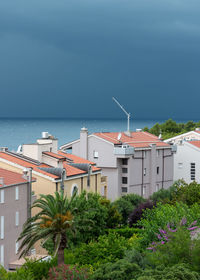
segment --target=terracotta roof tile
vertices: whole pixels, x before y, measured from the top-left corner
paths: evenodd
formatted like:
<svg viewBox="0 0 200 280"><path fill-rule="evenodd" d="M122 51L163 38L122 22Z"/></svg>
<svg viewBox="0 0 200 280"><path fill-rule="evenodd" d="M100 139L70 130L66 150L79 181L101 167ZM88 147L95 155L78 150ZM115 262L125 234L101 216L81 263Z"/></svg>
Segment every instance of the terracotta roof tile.
<svg viewBox="0 0 200 280"><path fill-rule="evenodd" d="M61 155L66 157L65 158L72 160L74 163L87 163L93 165L95 165L95 163L88 160L72 154L67 153L60 151L57 152Z"/></svg>
<svg viewBox="0 0 200 280"><path fill-rule="evenodd" d="M188 141L188 143L189 143L199 148L200 148L200 140L194 140L192 141Z"/></svg>
<svg viewBox="0 0 200 280"><path fill-rule="evenodd" d="M67 177L69 176L73 176L83 174L87 174L87 172L79 169L64 162L63 164L63 168L64 167L66 171L66 175Z"/></svg>
<svg viewBox="0 0 200 280"><path fill-rule="evenodd" d="M26 180L21 176L23 176L22 174L11 171L1 168L0 169L0 178L3 178L4 184L5 186L18 184L22 183L26 183L28 181ZM0 186L1 187L2 187L1 183Z"/></svg>
<svg viewBox="0 0 200 280"><path fill-rule="evenodd" d="M108 141L116 145L119 144L127 144L133 147L138 148L148 147L152 144L156 144L157 147L162 146L168 146L170 145L162 141L156 136L147 132L131 132L131 136L127 136L125 133L121 133L121 137L120 140L118 140L119 132L107 132L103 133L95 133L93 134Z"/></svg>
<svg viewBox="0 0 200 280"><path fill-rule="evenodd" d="M47 155L54 158L61 160L65 160L67 158L63 156L56 153L50 152L43 152L43 154Z"/></svg>

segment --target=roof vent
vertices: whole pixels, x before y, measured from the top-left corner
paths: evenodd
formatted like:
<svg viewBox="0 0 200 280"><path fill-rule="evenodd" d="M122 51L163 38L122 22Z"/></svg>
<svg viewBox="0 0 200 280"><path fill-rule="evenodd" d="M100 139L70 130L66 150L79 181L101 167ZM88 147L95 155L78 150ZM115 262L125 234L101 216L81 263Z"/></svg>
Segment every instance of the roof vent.
<svg viewBox="0 0 200 280"><path fill-rule="evenodd" d="M49 137L49 133L47 132L42 132L42 137L43 139L47 139Z"/></svg>
<svg viewBox="0 0 200 280"><path fill-rule="evenodd" d="M0 147L0 151L3 152L4 152L8 151L8 147Z"/></svg>

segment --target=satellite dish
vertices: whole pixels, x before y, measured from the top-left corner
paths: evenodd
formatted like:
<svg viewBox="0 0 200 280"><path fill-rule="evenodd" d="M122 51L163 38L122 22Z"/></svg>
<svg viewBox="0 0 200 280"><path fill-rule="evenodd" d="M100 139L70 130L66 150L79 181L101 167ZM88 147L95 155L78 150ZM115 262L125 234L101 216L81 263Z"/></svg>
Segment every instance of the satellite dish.
<svg viewBox="0 0 200 280"><path fill-rule="evenodd" d="M120 140L122 135L123 134L119 133L117 138L118 140L119 142Z"/></svg>
<svg viewBox="0 0 200 280"><path fill-rule="evenodd" d="M19 145L17 151L17 153L22 153L22 145Z"/></svg>

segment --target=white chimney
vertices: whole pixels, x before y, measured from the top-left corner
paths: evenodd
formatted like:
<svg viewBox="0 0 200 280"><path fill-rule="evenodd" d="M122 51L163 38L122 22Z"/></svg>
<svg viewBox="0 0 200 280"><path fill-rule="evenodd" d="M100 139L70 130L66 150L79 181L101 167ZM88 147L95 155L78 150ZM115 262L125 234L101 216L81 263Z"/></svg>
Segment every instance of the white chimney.
<svg viewBox="0 0 200 280"><path fill-rule="evenodd" d="M49 137L49 133L47 132L42 132L42 137L43 139L47 139Z"/></svg>
<svg viewBox="0 0 200 280"><path fill-rule="evenodd" d="M0 177L0 185L4 186L4 178L2 177Z"/></svg>

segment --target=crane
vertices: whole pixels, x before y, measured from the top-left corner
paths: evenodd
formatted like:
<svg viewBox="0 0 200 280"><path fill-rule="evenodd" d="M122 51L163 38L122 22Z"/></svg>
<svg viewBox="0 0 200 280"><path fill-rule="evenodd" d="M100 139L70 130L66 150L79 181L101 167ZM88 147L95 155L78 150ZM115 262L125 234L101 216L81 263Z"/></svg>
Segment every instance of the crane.
<svg viewBox="0 0 200 280"><path fill-rule="evenodd" d="M112 98L116 104L120 107L122 111L126 114L127 118L127 131L129 134L130 130L130 113L127 112L124 108L117 100L115 97L112 97Z"/></svg>

